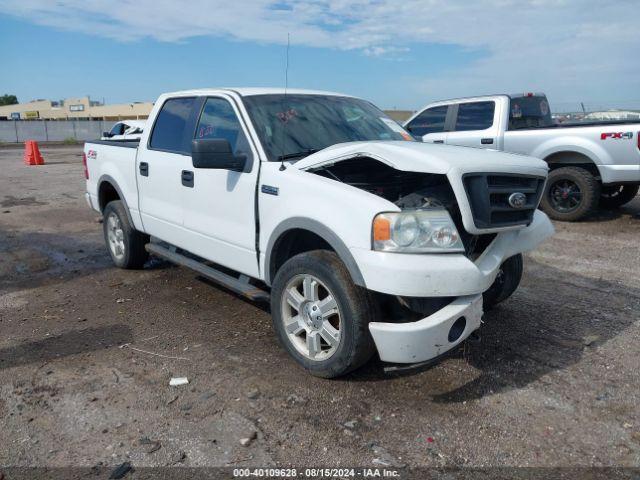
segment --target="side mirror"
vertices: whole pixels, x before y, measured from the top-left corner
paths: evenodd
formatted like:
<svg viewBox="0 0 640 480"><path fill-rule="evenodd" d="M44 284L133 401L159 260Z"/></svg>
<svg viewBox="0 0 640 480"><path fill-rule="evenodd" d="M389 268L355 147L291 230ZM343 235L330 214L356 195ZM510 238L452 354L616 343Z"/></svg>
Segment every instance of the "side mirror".
<svg viewBox="0 0 640 480"><path fill-rule="evenodd" d="M108 131L104 131L103 133L103 137L111 138L113 135Z"/></svg>
<svg viewBox="0 0 640 480"><path fill-rule="evenodd" d="M225 139L194 139L192 142L192 163L195 168L222 169L240 172L244 171L247 159L246 155L234 155L229 141Z"/></svg>

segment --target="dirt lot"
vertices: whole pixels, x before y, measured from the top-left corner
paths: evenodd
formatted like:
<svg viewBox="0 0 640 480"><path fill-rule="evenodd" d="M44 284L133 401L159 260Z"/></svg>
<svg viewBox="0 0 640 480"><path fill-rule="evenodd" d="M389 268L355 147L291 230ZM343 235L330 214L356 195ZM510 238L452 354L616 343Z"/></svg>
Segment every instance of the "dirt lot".
<svg viewBox="0 0 640 480"><path fill-rule="evenodd" d="M114 269L105 249L98 216L85 205L80 147L42 149L47 166L25 167L20 149L0 148L0 371L0 466L115 466L127 460L136 466L373 466L377 464L436 466L640 466L640 248L640 197L623 209L580 224L556 224L557 235L526 259L524 281L516 295L486 316L479 342L468 343L432 367L400 376L385 375L378 361L337 382L317 379L302 372L276 343L266 307L253 304L199 279L193 272L158 261L138 273ZM169 379L175 376L188 376L189 385L170 388Z"/></svg>

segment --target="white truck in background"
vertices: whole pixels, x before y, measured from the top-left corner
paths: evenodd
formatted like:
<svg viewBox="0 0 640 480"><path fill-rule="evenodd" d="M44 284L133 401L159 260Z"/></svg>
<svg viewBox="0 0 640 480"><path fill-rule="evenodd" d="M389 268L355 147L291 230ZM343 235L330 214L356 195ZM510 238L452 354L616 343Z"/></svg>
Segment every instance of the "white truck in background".
<svg viewBox="0 0 640 480"><path fill-rule="evenodd" d="M156 102L139 143L103 141L86 142L84 156L88 205L103 215L104 238L113 262L120 268L142 268L151 253L190 268L253 300L270 300L274 331L287 352L310 373L323 377L341 376L365 363L376 351L385 362L411 364L431 360L459 344L480 326L483 310L503 301L516 290L522 275L523 252L533 249L554 232L550 220L537 208L547 176L548 165L534 158L485 150L423 144L414 140L404 129L367 101L338 94L300 90L262 89L204 89L164 94ZM269 339L247 339L249 355L251 342Z"/></svg>
<svg viewBox="0 0 640 480"><path fill-rule="evenodd" d="M101 139L104 140L125 140L123 141L132 140L139 140L146 124L146 120L124 120L115 123L109 131L103 132Z"/></svg>
<svg viewBox="0 0 640 480"><path fill-rule="evenodd" d="M636 121L565 123L558 124L553 121L546 95L540 93L510 94L453 99L429 103L404 123L404 127L423 142L478 147L528 155L544 160L550 167L549 179L540 205L551 218L567 221L579 220L594 212L598 208L617 208L632 200L638 192L640 181L640 123Z"/></svg>

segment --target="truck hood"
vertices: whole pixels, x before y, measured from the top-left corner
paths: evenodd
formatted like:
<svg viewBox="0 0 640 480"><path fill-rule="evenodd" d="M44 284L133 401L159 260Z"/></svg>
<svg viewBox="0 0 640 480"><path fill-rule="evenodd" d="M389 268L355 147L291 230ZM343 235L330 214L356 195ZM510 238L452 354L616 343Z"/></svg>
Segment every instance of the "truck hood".
<svg viewBox="0 0 640 480"><path fill-rule="evenodd" d="M527 171L539 174L546 175L548 168L544 161L524 155L505 153L493 150L469 147L440 145L417 142L399 141L367 141L365 142L352 142L339 144L326 148L295 163L295 167L302 170L323 166L351 158L361 156L371 157L383 162L398 170L405 171L440 174L447 174L452 170L460 172L500 172L511 171L523 173Z"/></svg>

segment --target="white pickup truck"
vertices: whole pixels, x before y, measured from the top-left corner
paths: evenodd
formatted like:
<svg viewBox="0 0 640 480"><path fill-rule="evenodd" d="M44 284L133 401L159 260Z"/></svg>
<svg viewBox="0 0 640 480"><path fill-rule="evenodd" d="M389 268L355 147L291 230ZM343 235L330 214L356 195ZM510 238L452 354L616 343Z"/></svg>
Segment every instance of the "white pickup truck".
<svg viewBox="0 0 640 480"><path fill-rule="evenodd" d="M632 200L638 192L640 181L640 123L632 121L573 123L556 124L552 119L548 101L544 94L525 93L525 94L473 97L441 101L429 104L404 123L405 128L424 142L477 147L530 155L544 160L550 167L549 179L541 203L542 208L552 219L574 221L593 213L599 207L616 208Z"/></svg>
<svg viewBox="0 0 640 480"><path fill-rule="evenodd" d="M376 351L383 361L407 365L430 360L458 345L480 326L483 309L506 299L517 287L522 274L522 253L532 249L554 232L548 217L537 208L549 167L539 159L484 150L424 144L416 140L370 102L338 94L300 90L256 89L209 89L163 94L155 104L139 144L99 141L85 144L87 202L102 215L105 240L114 263L120 268L143 268L149 252L190 268L249 298L270 301L274 330L287 352L312 374L324 377L340 376L364 364Z"/></svg>

